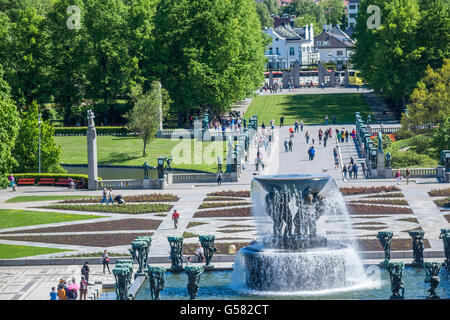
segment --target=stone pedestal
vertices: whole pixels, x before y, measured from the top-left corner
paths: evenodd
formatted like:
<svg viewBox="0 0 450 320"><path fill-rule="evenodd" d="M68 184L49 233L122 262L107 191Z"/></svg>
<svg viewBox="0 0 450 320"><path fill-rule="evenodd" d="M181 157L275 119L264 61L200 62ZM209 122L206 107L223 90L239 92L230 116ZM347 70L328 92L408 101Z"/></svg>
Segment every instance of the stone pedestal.
<svg viewBox="0 0 450 320"><path fill-rule="evenodd" d="M297 59L294 63L293 68L293 76L294 88L298 88L300 84L299 77L299 62Z"/></svg>
<svg viewBox="0 0 450 320"><path fill-rule="evenodd" d="M393 178L393 172L392 168L386 168L385 171L385 178Z"/></svg>
<svg viewBox="0 0 450 320"><path fill-rule="evenodd" d="M97 158L97 154L96 131L94 123L94 115L92 111L88 109L88 114L87 143L88 165L88 186L89 190L98 190L98 175Z"/></svg>
<svg viewBox="0 0 450 320"><path fill-rule="evenodd" d="M380 178L384 178L386 174L385 161L385 155L383 151L379 149L377 149L377 165L378 177Z"/></svg>
<svg viewBox="0 0 450 320"><path fill-rule="evenodd" d="M274 83L274 79L272 71L269 75L269 87L272 88Z"/></svg>

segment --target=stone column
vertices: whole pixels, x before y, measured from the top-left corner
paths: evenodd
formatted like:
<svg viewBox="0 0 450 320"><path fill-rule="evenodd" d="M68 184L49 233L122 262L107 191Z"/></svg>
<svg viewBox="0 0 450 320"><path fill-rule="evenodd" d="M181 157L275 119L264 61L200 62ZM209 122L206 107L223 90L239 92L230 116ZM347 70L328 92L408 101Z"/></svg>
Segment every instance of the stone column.
<svg viewBox="0 0 450 320"><path fill-rule="evenodd" d="M378 177L383 178L386 176L385 161L385 155L383 151L384 150L377 149L377 163Z"/></svg>
<svg viewBox="0 0 450 320"><path fill-rule="evenodd" d="M94 120L95 117L93 111L88 109L87 113L88 125L87 132L87 136L88 170L88 186L89 190L98 190L98 178L97 155L97 149L96 136L97 138Z"/></svg>
<svg viewBox="0 0 450 320"><path fill-rule="evenodd" d="M297 59L294 63L293 68L293 76L294 88L298 88L300 83L299 80L299 62Z"/></svg>

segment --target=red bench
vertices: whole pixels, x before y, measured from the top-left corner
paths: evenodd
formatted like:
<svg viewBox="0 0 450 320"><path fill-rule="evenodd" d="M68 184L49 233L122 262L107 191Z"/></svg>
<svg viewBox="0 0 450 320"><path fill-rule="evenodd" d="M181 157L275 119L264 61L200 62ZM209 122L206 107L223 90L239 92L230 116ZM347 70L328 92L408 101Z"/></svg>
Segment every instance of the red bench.
<svg viewBox="0 0 450 320"><path fill-rule="evenodd" d="M68 186L70 182L70 179L58 179L58 181L54 184L57 185Z"/></svg>
<svg viewBox="0 0 450 320"><path fill-rule="evenodd" d="M53 178L41 178L37 184L40 185L53 185L55 183L55 179Z"/></svg>
<svg viewBox="0 0 450 320"><path fill-rule="evenodd" d="M31 179L18 179L17 185L34 185L35 183L35 179L33 178Z"/></svg>

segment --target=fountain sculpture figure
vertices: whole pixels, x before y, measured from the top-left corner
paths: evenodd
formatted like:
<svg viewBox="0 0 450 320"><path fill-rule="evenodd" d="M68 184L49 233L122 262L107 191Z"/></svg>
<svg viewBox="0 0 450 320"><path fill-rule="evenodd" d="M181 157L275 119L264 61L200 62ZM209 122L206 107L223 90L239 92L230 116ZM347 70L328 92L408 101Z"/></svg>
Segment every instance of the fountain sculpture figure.
<svg viewBox="0 0 450 320"><path fill-rule="evenodd" d="M424 247L423 243L424 231L416 230L412 230L414 231L409 231L409 234L412 238L412 242L413 256L414 260L413 263L418 264L423 264L423 255Z"/></svg>
<svg viewBox="0 0 450 320"><path fill-rule="evenodd" d="M213 235L207 235L205 236L199 236L199 240L204 251L204 254L206 262L205 266L210 266L210 261L211 261L214 254L217 250L214 245L215 236Z"/></svg>
<svg viewBox="0 0 450 320"><path fill-rule="evenodd" d="M203 273L204 269L202 266L186 266L184 270L188 276L188 282L187 289L190 296L191 301L192 300L196 299L199 288L198 284L200 279L201 274Z"/></svg>
<svg viewBox="0 0 450 320"><path fill-rule="evenodd" d="M438 262L425 262L424 261L423 266L426 272L426 276L425 281L430 283L430 289L426 291L430 293L427 299L439 299L439 297L436 293L436 289L440 282L440 277L438 276L441 268L442 264Z"/></svg>
<svg viewBox="0 0 450 320"><path fill-rule="evenodd" d="M129 300L128 288L130 289L133 270L133 260L119 260L112 271L115 278L115 284L116 300Z"/></svg>
<svg viewBox="0 0 450 320"><path fill-rule="evenodd" d="M183 246L183 237L168 237L168 239L171 249L170 253L171 265L171 270L176 272L178 271L182 271L183 269L183 252L182 254Z"/></svg>
<svg viewBox="0 0 450 320"><path fill-rule="evenodd" d="M136 275L141 274L142 274L146 267L147 267L147 263L148 255L151 243L151 237L147 236L138 236L131 244L132 249L129 249L130 254L132 255L133 259L137 264L138 262L139 267L137 272Z"/></svg>
<svg viewBox="0 0 450 320"><path fill-rule="evenodd" d="M339 195L335 181L328 175L295 175L264 176L255 177L252 182L252 191L253 213L260 224L266 230L261 230L261 241L241 249L236 256L234 275L236 285L240 285L252 290L269 292L320 291L352 287L366 280L362 265L354 249L340 242L333 241L329 242L324 236L318 234L317 221L330 210L338 214L345 214L345 207L333 202L333 209L329 209L330 202L326 200Z"/></svg>
<svg viewBox="0 0 450 320"><path fill-rule="evenodd" d="M377 237L379 239L380 243L382 246L385 253L385 257L384 264L386 266L390 259L391 241L392 243L393 232L387 231L385 232L378 232Z"/></svg>
<svg viewBox="0 0 450 320"><path fill-rule="evenodd" d="M151 297L152 300L160 300L160 291L164 290L165 278L165 273L166 269L163 267L154 267L148 266L148 271L150 287Z"/></svg>
<svg viewBox="0 0 450 320"><path fill-rule="evenodd" d="M441 229L441 232L439 238L443 240L444 251L445 255L445 260L444 265L448 273L450 273L450 229Z"/></svg>
<svg viewBox="0 0 450 320"><path fill-rule="evenodd" d="M404 267L404 263L402 262L389 262L386 268L390 275L391 289L392 295L389 299L403 299L404 297L404 283L402 279ZM402 292L400 296L400 291Z"/></svg>

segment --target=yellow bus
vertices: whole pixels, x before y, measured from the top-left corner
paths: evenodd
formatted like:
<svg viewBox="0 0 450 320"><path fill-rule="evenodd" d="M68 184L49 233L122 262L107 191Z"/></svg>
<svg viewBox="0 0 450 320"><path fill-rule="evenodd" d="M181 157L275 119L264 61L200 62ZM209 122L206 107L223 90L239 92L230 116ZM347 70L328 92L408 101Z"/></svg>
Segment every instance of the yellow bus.
<svg viewBox="0 0 450 320"><path fill-rule="evenodd" d="M359 70L349 70L349 85L352 86L362 86L363 84L363 79Z"/></svg>

